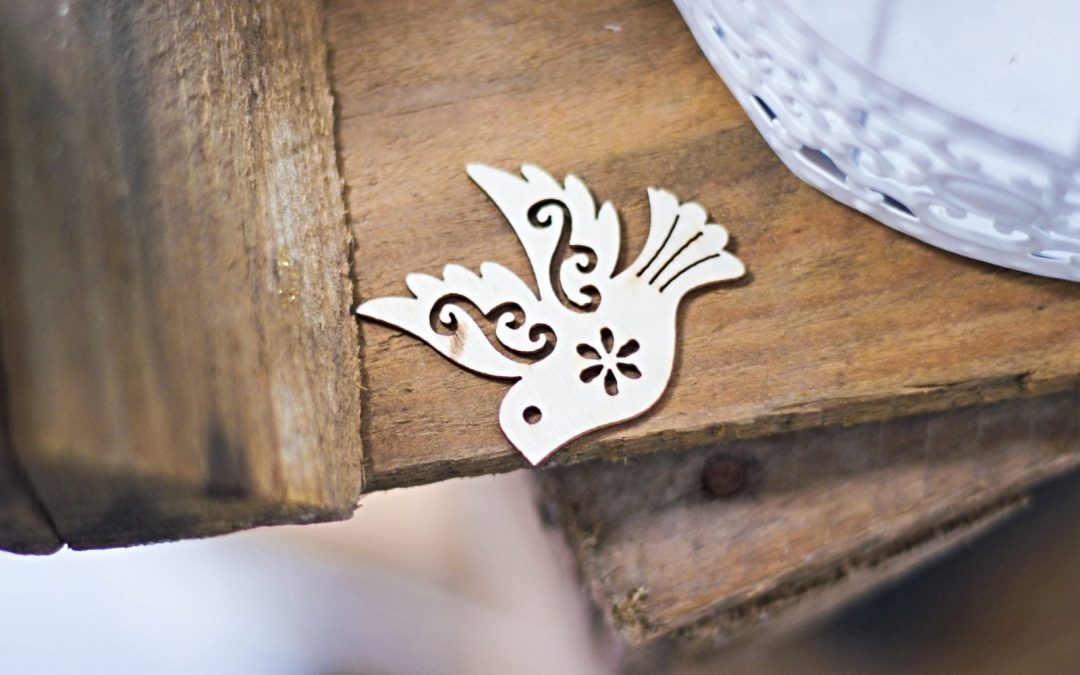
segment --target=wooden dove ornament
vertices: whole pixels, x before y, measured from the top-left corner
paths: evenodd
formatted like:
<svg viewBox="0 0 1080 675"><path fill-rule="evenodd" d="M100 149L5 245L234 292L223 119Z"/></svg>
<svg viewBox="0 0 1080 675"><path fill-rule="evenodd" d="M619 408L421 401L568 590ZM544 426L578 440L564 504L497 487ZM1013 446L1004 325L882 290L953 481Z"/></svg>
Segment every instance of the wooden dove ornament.
<svg viewBox="0 0 1080 675"><path fill-rule="evenodd" d="M615 269L620 243L620 226L615 208L607 201L598 208L583 181L570 174L562 184L534 165L524 165L520 176L473 163L466 171L502 212L525 249L535 280L535 290L511 271L494 262L483 262L478 274L455 264L445 266L442 278L410 273L405 282L414 297L383 297L364 302L356 312L363 317L385 323L416 336L456 364L480 374L515 381L502 401L498 419L507 438L534 466L567 443L591 431L639 416L659 400L670 378L676 347L676 316L680 300L693 288L742 277L745 265L725 249L729 236L721 225L709 223L704 208L693 202L681 203L668 191L650 188L651 227L644 248L633 263L619 272ZM474 316L492 322L494 342L489 340Z"/></svg>

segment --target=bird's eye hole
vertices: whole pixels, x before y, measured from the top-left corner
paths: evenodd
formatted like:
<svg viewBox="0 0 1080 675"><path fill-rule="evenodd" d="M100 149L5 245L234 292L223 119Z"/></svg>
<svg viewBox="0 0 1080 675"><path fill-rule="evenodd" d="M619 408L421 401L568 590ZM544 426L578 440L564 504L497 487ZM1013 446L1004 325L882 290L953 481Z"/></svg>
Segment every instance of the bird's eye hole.
<svg viewBox="0 0 1080 675"><path fill-rule="evenodd" d="M535 406L528 406L523 412L523 418L528 424L533 425L537 424L542 419L542 414L539 408Z"/></svg>

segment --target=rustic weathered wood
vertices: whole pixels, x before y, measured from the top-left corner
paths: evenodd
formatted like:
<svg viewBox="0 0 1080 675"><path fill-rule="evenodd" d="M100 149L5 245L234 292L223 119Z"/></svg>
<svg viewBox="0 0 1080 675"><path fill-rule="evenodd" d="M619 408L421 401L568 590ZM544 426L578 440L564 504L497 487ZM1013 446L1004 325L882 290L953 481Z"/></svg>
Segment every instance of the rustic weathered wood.
<svg viewBox="0 0 1080 675"><path fill-rule="evenodd" d="M26 480L15 456L11 442L6 385L3 363L0 358L0 549L20 553L51 553L58 549L60 544L58 536L48 521ZM10 193L10 166L3 160L9 155L11 142L5 118L4 93L0 87L0 228L11 222L14 216L12 199ZM0 270L8 269L9 261L4 247L0 245ZM3 334L3 328L0 324L0 339Z"/></svg>
<svg viewBox="0 0 1080 675"><path fill-rule="evenodd" d="M333 123L319 2L266 3L242 0L137 3L16 0L0 7L0 80L9 145L5 157L14 217L0 231L6 259L0 286L5 361L15 451L62 538L73 547L96 547L212 534L263 523L298 522L349 517L361 488L358 347L348 270L350 246L333 141Z"/></svg>
<svg viewBox="0 0 1080 675"><path fill-rule="evenodd" d="M547 505L566 537L593 598L627 644L638 645L673 633L684 647L710 646L814 615L905 570L992 523L1021 503L1023 490L1035 481L1080 465L1080 396L1072 392L855 426L813 429L678 453L659 453L624 464L602 460L572 467L558 467L539 474ZM756 476L745 491L728 499L711 498L701 484L705 460L721 450L757 463Z"/></svg>
<svg viewBox="0 0 1080 675"><path fill-rule="evenodd" d="M1080 534L1075 529L1076 514L1080 509L1080 475L1075 470L1032 491L1028 506L988 536L952 552L946 559L889 589L878 589L872 597L787 633L773 633L734 648L721 648L714 652L683 654L676 640L663 640L633 653L653 656L646 672L701 673L786 673L790 672L884 674L903 672L949 675L960 672L1031 673L1071 672L1080 661L1080 643L1074 638L1080 628L1080 605L1077 601L1075 568L1080 555Z"/></svg>
<svg viewBox="0 0 1080 675"><path fill-rule="evenodd" d="M833 614L891 583L903 584L904 576L971 542L1021 512L1029 501L1019 498L1005 500L950 522L950 529L937 533L933 539L879 561L869 568L859 567L844 569L836 583L799 596L758 617L761 622L757 627L746 621L741 632L731 633L729 622L708 620L694 624L685 631L677 630L665 637L642 643L629 642L604 627L601 634L617 655L619 670L626 675L642 674L714 672L752 673L765 672L846 672L850 670L786 657L784 668L768 661L745 668L731 662L737 659L746 659L746 652L770 653L799 635L817 628ZM884 672L896 672L894 667Z"/></svg>
<svg viewBox="0 0 1080 675"><path fill-rule="evenodd" d="M510 228L463 172L465 162L478 161L510 169L531 160L559 176L572 172L586 180L598 197L620 205L625 232L624 263L639 251L647 226L646 185L659 185L703 204L732 234L753 278L743 284L706 291L682 306L680 356L667 396L644 418L577 441L554 458L557 463L684 447L828 424L847 424L1073 389L1080 373L1080 340L1075 339L1075 317L1080 315L1080 286L1006 271L931 249L832 201L797 180L773 156L700 53L670 1L534 2L530 0L401 3L388 0L331 0L326 8L332 83L339 105L339 146L355 235L360 297L404 294L406 272L439 273L448 261L472 267L494 259L528 279L526 261ZM364 325L365 443L370 488L378 489L523 466L498 429L497 410L506 385L463 372L412 338L379 325Z"/></svg>

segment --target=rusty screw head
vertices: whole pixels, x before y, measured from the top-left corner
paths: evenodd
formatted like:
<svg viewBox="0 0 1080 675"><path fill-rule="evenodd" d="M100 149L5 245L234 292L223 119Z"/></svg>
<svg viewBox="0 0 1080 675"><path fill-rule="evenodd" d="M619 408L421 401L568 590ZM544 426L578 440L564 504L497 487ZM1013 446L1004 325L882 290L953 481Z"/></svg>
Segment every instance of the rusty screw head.
<svg viewBox="0 0 1080 675"><path fill-rule="evenodd" d="M736 456L729 453L722 453L711 456L705 463L702 473L702 485L711 496L718 498L730 498L744 491L752 483L753 461L746 458Z"/></svg>

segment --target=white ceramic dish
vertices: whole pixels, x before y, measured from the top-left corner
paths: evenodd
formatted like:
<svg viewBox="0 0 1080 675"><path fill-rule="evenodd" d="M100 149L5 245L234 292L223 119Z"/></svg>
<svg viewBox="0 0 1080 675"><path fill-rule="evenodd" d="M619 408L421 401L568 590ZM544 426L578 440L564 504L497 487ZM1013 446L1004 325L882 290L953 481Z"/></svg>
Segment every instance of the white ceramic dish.
<svg viewBox="0 0 1080 675"><path fill-rule="evenodd" d="M1036 274L1080 281L1080 78L1075 71L1080 59L1080 4L1059 0L1028 0L1023 3L981 0L858 0L675 0L700 46L771 147L794 173L814 187L898 230L954 253Z"/></svg>

